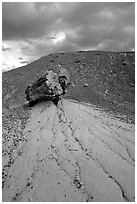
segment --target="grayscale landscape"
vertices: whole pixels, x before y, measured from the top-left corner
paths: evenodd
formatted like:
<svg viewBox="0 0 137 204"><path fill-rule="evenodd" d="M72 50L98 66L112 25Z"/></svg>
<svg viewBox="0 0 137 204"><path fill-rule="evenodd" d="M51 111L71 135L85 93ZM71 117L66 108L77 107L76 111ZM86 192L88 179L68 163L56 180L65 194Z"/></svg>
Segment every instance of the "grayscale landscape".
<svg viewBox="0 0 137 204"><path fill-rule="evenodd" d="M117 8L118 15L122 15L120 19L128 18L130 22L122 20L120 25L127 26L132 25L133 18L131 14L134 7L134 3L86 3L79 3L21 3L3 3L3 51L5 59L3 66L2 81L2 202L135 202L135 51L133 50L134 40L133 33L128 31L125 40L126 43L128 33L131 38L128 42L127 47L119 47L120 43L120 31L118 36L114 35L118 44L110 44L110 50L107 46L102 49L94 45L94 49L86 49L87 42L91 45L95 43L89 40L92 36L92 31L90 37L84 33L82 38L83 29L77 39L81 39L79 43L72 34L66 38L56 43L51 44L51 51L47 53L48 48L47 44L53 36L46 33L47 42L44 49L39 37L31 35L35 31L30 29L26 26L23 37L21 30L28 18L35 28L38 26L37 21L33 22L33 18L38 20L39 24L47 26L48 31L59 29L56 26L52 28L51 24L55 23L53 19L52 22L42 21L44 15L50 19L60 17L64 23L63 25L59 20L60 29L65 29L67 24L67 29L75 30L75 35L79 33L79 23L83 24L92 18L88 14L92 13L94 18L99 23L103 17L103 11L111 13ZM19 11L14 16L14 7L21 9L21 4L26 9L20 14L21 18L16 19L16 15L19 16ZM24 46L20 48L22 55L18 56L11 46L14 41L15 48L22 45ZM23 67L16 63L16 57L20 58L18 62L24 60ZM14 58L15 61L10 60L15 65L8 67L8 59ZM38 56L32 60L30 56L30 49L33 55ZM14 28L9 26L12 21L17 25ZM74 48L70 43L75 39L76 47ZM28 9L34 18L27 17ZM103 43L108 36L106 32L102 39ZM100 21L95 15L102 13ZM25 47L25 43L29 41L30 48ZM88 39L88 41L81 47L84 39ZM37 18L34 14L34 5L37 12ZM42 30L43 27L37 27L42 32L48 32ZM93 36L94 39L101 39L99 36ZM73 19L77 17L77 21L73 24ZM64 8L66 8L66 14L62 13ZM113 26L116 23L113 15ZM107 13L103 21L106 23ZM54 41L60 38L54 36ZM50 14L55 11L56 16ZM43 50L38 52L38 47ZM82 16L87 13L87 17ZM78 26L76 30L74 29L76 25ZM24 59L24 56L30 57ZM46 9L47 13L43 14ZM68 13L72 18L68 17Z"/></svg>

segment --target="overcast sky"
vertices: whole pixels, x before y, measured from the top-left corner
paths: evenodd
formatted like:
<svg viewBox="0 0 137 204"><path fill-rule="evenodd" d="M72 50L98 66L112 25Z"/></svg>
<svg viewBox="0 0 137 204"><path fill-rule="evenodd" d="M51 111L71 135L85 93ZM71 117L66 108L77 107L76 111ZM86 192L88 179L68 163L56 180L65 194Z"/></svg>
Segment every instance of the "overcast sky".
<svg viewBox="0 0 137 204"><path fill-rule="evenodd" d="M3 41L2 45L3 55L3 69L6 70L25 65L30 62L35 60L50 53L59 52L67 52L77 50L102 50L125 51L130 51L135 49L135 3L130 2L116 2L118 3L106 2L102 3L92 2L85 3L79 2L63 2L59 3L51 2L34 3L26 2L6 2L2 4L2 37Z"/></svg>

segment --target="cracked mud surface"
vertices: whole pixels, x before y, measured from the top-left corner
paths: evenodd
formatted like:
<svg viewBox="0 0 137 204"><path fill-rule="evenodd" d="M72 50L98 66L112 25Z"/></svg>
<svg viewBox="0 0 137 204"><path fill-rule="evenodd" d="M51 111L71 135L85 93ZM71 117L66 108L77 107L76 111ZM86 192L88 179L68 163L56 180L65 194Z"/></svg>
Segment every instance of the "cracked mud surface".
<svg viewBox="0 0 137 204"><path fill-rule="evenodd" d="M125 123L115 119L91 106L84 105L77 103L74 101L61 99L57 107L52 102L44 103L40 103L31 109L31 114L22 136L25 139L21 141L19 145L15 148L11 158L9 159L8 154L3 155L3 168L5 175L3 183L3 201L12 202L25 202L29 201L34 202L60 202L78 202L85 201L90 202L95 201L100 202L131 201L135 201L135 178L134 174L135 162L134 152L135 150L134 125ZM3 146L6 150L10 144L11 140L8 140Z"/></svg>

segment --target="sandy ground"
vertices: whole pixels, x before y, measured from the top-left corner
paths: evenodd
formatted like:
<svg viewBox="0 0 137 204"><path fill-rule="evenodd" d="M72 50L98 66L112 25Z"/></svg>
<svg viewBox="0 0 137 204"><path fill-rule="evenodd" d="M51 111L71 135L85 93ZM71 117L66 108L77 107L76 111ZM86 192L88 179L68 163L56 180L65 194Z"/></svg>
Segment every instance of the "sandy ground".
<svg viewBox="0 0 137 204"><path fill-rule="evenodd" d="M3 201L24 202L30 201L33 202L39 201L46 202L70 202L78 202L85 201L89 202L94 201L102 202L121 201L135 201L135 171L134 173L135 167L135 138L134 125L125 123L113 118L109 115L96 109L92 106L77 103L73 101L62 99L59 103L57 108L53 103L39 103L31 109L31 115L23 133L23 137L26 138L16 149L14 152L14 161L8 170L3 189ZM3 165L5 165L7 161L7 157L3 157Z"/></svg>

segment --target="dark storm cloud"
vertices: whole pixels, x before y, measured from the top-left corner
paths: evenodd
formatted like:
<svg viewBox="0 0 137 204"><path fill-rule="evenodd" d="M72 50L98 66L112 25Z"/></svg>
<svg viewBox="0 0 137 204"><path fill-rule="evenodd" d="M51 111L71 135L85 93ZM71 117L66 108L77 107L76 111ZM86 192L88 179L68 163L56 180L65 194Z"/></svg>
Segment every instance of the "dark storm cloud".
<svg viewBox="0 0 137 204"><path fill-rule="evenodd" d="M3 12L2 18L3 22L3 39L6 40L19 40L33 38L38 38L44 35L49 33L52 28L50 27L56 23L57 15L56 13L58 12L55 6L46 2L44 8L42 7L43 3L41 3L41 7L38 9L36 5L38 4L36 3L15 3L17 2L7 3L7 2L2 4Z"/></svg>
<svg viewBox="0 0 137 204"><path fill-rule="evenodd" d="M19 60L23 60L23 57L19 57Z"/></svg>
<svg viewBox="0 0 137 204"><path fill-rule="evenodd" d="M126 2L108 3L93 3L95 2L87 3L81 3L83 2L75 3L70 2L68 3L15 3L3 3L2 5L3 13L2 17L3 25L3 40L19 40L29 41L28 46L25 46L22 50L23 54L30 55L40 56L46 54L50 52L56 52L96 48L94 49L113 50L128 50L134 48L135 28L135 4ZM55 39L56 33L60 32L65 32L65 39L61 42L53 44L50 42Z"/></svg>

